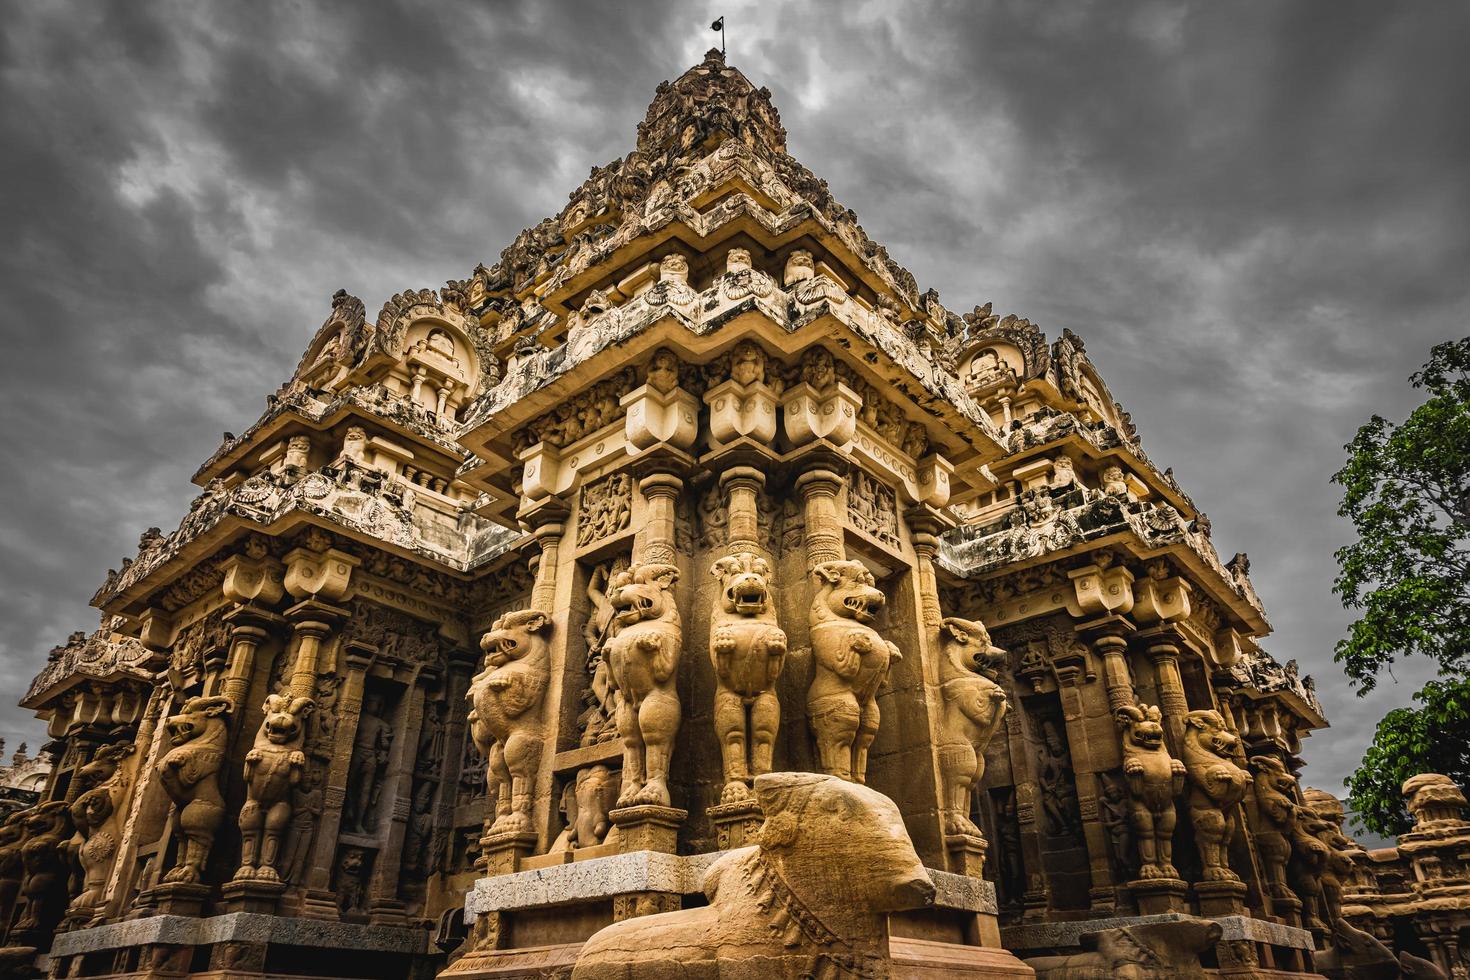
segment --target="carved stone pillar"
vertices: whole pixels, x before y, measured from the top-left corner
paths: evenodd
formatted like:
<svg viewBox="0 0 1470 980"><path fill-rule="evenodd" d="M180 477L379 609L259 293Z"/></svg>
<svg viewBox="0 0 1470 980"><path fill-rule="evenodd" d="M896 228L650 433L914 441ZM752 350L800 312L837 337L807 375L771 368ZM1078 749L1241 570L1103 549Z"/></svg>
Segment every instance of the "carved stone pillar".
<svg viewBox="0 0 1470 980"><path fill-rule="evenodd" d="M226 670L219 693L230 701L233 708L232 717L239 717L254 675L256 658L259 648L270 639L269 625L280 621L280 617L250 606L239 606L224 617L230 628L230 648Z"/></svg>
<svg viewBox="0 0 1470 980"><path fill-rule="evenodd" d="M536 513L533 533L540 550L535 569L535 577L531 595L531 608L550 614L554 614L557 571L559 564L561 542L565 531L566 508L549 509L545 507Z"/></svg>
<svg viewBox="0 0 1470 980"><path fill-rule="evenodd" d="M722 473L720 477L720 484L727 496L727 552L731 554L743 551L767 551L759 540L757 504L759 494L765 483L765 474L756 468L748 466L734 466Z"/></svg>
<svg viewBox="0 0 1470 980"><path fill-rule="evenodd" d="M350 644L345 655L347 673L338 700L338 723L332 761L323 786L323 810L312 847L310 865L305 877L302 915L336 921L339 913L331 881L358 721L361 711L367 670L376 652L374 648Z"/></svg>
<svg viewBox="0 0 1470 980"><path fill-rule="evenodd" d="M918 579L918 589L925 630L938 631L944 616L939 598L937 577L934 564L939 542L938 535L945 528L937 513L927 508L913 508L905 514L911 533L911 540L916 556L916 572Z"/></svg>
<svg viewBox="0 0 1470 980"><path fill-rule="evenodd" d="M795 482L796 489L802 494L805 514L805 543L809 569L827 561L842 560L846 558L842 519L837 509L837 495L842 485L842 476L839 471L819 465L802 473Z"/></svg>
<svg viewBox="0 0 1470 980"><path fill-rule="evenodd" d="M1109 840L1099 817L1099 787L1098 768L1086 723L1083 690L1083 665L1079 663L1062 664L1059 660L1057 666L1059 699L1062 707L1089 864L1091 880L1089 895L1093 911L1110 913L1116 909L1117 884L1113 876Z"/></svg>
<svg viewBox="0 0 1470 980"><path fill-rule="evenodd" d="M158 683L153 688L134 740L139 749L123 764L132 767L133 790L128 802L129 812L123 825L119 847L105 887L105 919L114 920L124 912L123 906L137 872L136 857L141 837L149 836L148 826L161 827L168 804L160 789L158 779L158 763L169 747L167 735L157 724L172 701L172 692L166 683Z"/></svg>
<svg viewBox="0 0 1470 980"><path fill-rule="evenodd" d="M1139 635L1154 669L1165 729L1170 737L1170 747L1177 755L1182 744L1185 718L1189 711L1188 701L1179 667L1180 645L1176 634L1172 628L1163 628Z"/></svg>
<svg viewBox="0 0 1470 980"><path fill-rule="evenodd" d="M1118 710L1135 704L1137 700L1127 662L1128 635L1134 631L1133 625L1121 617L1111 616L1099 621L1080 625L1079 629L1089 640L1094 651L1102 661L1102 674L1111 713L1116 717Z"/></svg>
<svg viewBox="0 0 1470 980"><path fill-rule="evenodd" d="M645 501L645 521L635 534L633 549L633 563L676 564L675 531L677 497L683 486L683 480L672 472L653 472L639 480L639 489Z"/></svg>
<svg viewBox="0 0 1470 980"><path fill-rule="evenodd" d="M414 754L419 743L425 704L425 688L416 678L410 683L405 701L399 712L399 720L383 782L383 797L391 800L385 834L381 819L379 836L383 843L374 863L368 898L370 922L374 925L403 925L407 923L405 907L398 896L403 847L412 804Z"/></svg>

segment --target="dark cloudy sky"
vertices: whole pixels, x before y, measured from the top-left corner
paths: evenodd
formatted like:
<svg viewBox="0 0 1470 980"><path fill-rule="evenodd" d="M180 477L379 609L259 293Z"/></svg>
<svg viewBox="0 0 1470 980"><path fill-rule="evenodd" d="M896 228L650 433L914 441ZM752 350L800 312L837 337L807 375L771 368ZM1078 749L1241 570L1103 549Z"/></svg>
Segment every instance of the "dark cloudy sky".
<svg viewBox="0 0 1470 980"><path fill-rule="evenodd" d="M392 292L462 277L540 217L557 212L590 167L625 153L656 85L701 59L714 15L727 15L731 61L774 92L795 155L828 181L870 233L958 312L985 301L1035 319L1049 334L1077 330L1157 460L1174 471L1212 518L1221 553L1246 550L1275 629L1268 648L1315 674L1334 729L1308 740L1309 780L1336 790L1386 709L1406 700L1419 676L1410 664L1371 698L1357 701L1335 673L1330 652L1347 619L1331 594L1332 550L1348 538L1330 478L1356 425L1374 411L1401 416L1413 402L1405 380L1432 343L1466 334L1470 300L1470 6L1455 2L1103 3L527 3L14 2L0 21L0 285L3 294L0 687L8 704L67 632L97 625L87 598L148 524L174 528L193 491L187 477L227 431L245 429L292 368L339 286L362 296L372 314ZM0 707L0 736L38 743L39 727L16 708Z"/></svg>

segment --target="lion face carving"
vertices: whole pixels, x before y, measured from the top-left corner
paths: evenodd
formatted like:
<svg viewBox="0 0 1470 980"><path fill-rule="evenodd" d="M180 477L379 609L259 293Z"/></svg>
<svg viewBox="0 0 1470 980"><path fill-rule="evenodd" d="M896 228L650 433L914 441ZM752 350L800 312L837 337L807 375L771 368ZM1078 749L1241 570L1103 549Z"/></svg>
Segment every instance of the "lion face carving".
<svg viewBox="0 0 1470 980"><path fill-rule="evenodd" d="M219 785L219 771L224 762L227 736L227 720L232 710L232 703L224 697L194 697L185 702L178 713L168 718L165 725L174 746L164 757L160 765L160 784L177 809L179 826L184 838L175 865L165 876L166 881L191 883L198 882L224 812L224 804Z"/></svg>
<svg viewBox="0 0 1470 980"><path fill-rule="evenodd" d="M996 666L1004 660L1005 652L992 644L990 634L982 622L949 617L941 621L940 687L943 699L939 761L944 785L945 833L981 838L981 831L969 817L971 795L984 773L984 752L1007 712L1007 696L993 678Z"/></svg>
<svg viewBox="0 0 1470 980"><path fill-rule="evenodd" d="M472 705L469 717L472 738L488 761L489 791L495 794L497 815L490 832L523 832L530 829L534 782L544 747L543 702L550 675L548 638L553 625L547 614L536 609L511 612L497 619L481 641L487 668L472 680L468 696Z"/></svg>

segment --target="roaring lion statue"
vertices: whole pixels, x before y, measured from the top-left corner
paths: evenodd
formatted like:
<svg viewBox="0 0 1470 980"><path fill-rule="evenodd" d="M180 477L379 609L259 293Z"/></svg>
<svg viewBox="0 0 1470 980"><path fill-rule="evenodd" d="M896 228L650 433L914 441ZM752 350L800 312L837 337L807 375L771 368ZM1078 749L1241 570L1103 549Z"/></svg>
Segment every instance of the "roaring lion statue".
<svg viewBox="0 0 1470 980"><path fill-rule="evenodd" d="M819 563L812 572L817 588L810 609L810 643L816 670L808 694L808 717L817 745L819 765L823 772L860 783L865 781L868 751L878 731L880 718L877 695L887 677L891 663L902 658L896 646L884 639L871 625L886 599L866 567L859 561L837 560Z"/></svg>
<svg viewBox="0 0 1470 980"><path fill-rule="evenodd" d="M238 818L242 838L241 864L235 875L236 880L251 879L274 882L282 880L277 865L283 835L290 825L292 792L299 783L306 767L306 758L302 750L307 718L316 705L311 698L271 693L264 701L264 717L252 748L246 755L244 769L247 797Z"/></svg>
<svg viewBox="0 0 1470 980"><path fill-rule="evenodd" d="M498 618L480 642L486 657L486 668L472 680L468 694L472 707L469 716L470 731L477 748L488 761L489 791L495 794L496 818L489 833L530 832L535 780L547 740L543 722L543 701L550 677L548 635L552 627L548 614L537 610L514 611Z"/></svg>
<svg viewBox="0 0 1470 980"><path fill-rule="evenodd" d="M674 741L681 719L681 707L675 687L676 671L682 647L682 627L672 588L679 575L676 567L659 563L639 563L618 574L609 588L609 597L613 605L616 634L606 642L611 684L618 694L618 730L625 743L619 807L649 804L669 807L671 800L667 782Z"/></svg>
<svg viewBox="0 0 1470 980"><path fill-rule="evenodd" d="M1254 773L1254 793L1261 824L1256 833L1255 838L1270 884L1271 895L1276 898L1295 898L1286 870L1292 858L1292 840L1296 834L1299 808L1293 796L1298 781L1279 758L1263 755L1253 759L1251 763Z"/></svg>
<svg viewBox="0 0 1470 980"><path fill-rule="evenodd" d="M1190 785L1189 804L1203 869L1203 878L1207 881L1239 881L1238 877L1228 864L1228 847L1234 833L1237 815L1234 811L1252 785L1252 776L1235 763L1231 757L1238 743L1237 737L1226 728L1224 720L1216 710L1193 710L1186 715L1182 754Z"/></svg>
<svg viewBox="0 0 1470 980"><path fill-rule="evenodd" d="M941 720L938 756L944 790L945 834L983 836L969 816L972 792L983 776L985 764L984 751L1009 710L1005 691L987 675L1004 656L1004 651L992 644L987 628L980 622L950 617L941 622L942 653L940 663Z"/></svg>
<svg viewBox="0 0 1470 980"><path fill-rule="evenodd" d="M233 706L227 698L198 696L187 700L177 713L164 722L173 746L159 763L160 784L177 809L179 829L184 838L180 846L175 866L166 873L164 880L168 882L197 883L200 879L225 811L218 775L226 757L228 735L227 720Z"/></svg>
<svg viewBox="0 0 1470 980"><path fill-rule="evenodd" d="M1186 773L1184 764L1170 756L1165 745L1160 709L1156 706L1128 705L1118 709L1117 722L1123 733L1123 770L1131 796L1130 819L1139 851L1141 879L1178 879L1178 872L1172 864L1172 839L1176 821L1175 799L1183 792Z"/></svg>
<svg viewBox="0 0 1470 980"><path fill-rule="evenodd" d="M750 778L771 771L774 745L780 722L780 706L774 688L787 654L787 637L777 624L769 583L771 571L765 559L753 553L743 552L717 559L710 571L721 583L712 616L710 651L716 682L714 725L722 748L725 785L721 801L728 803L750 798Z"/></svg>

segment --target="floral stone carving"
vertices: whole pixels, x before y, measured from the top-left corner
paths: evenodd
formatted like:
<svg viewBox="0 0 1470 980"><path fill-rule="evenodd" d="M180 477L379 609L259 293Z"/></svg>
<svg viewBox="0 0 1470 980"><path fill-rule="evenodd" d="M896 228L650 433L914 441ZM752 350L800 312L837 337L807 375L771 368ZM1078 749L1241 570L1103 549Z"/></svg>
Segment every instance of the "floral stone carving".
<svg viewBox="0 0 1470 980"><path fill-rule="evenodd" d="M810 608L810 639L816 673L808 694L808 718L817 743L819 765L825 773L862 783L865 779L868 750L878 730L880 716L876 699L892 662L902 658L897 648L881 637L871 624L887 597L877 589L871 572L859 561L825 561L812 570L817 589Z"/></svg>
<svg viewBox="0 0 1470 980"><path fill-rule="evenodd" d="M942 657L940 663L940 686L943 703L938 757L944 786L945 833L956 835L983 836L969 817L971 796L984 774L984 752L1008 711L1007 696L997 683L985 674L1005 652L993 645L983 623L951 617L941 623Z"/></svg>
<svg viewBox="0 0 1470 980"><path fill-rule="evenodd" d="M176 864L164 876L164 882L198 883L224 814L219 775L226 756L228 732L227 721L233 707L228 699L216 696L189 698L178 713L166 719L166 727L173 747L160 762L160 784L177 809L179 830L185 839L180 843Z"/></svg>
<svg viewBox="0 0 1470 980"><path fill-rule="evenodd" d="M279 861L282 839L291 822L293 790L300 784L307 762L302 748L306 732L306 720L314 707L313 699L273 693L264 700L265 715L252 748L246 755L244 769L247 798L238 817L242 840L240 866L235 875L236 880L280 881Z"/></svg>
<svg viewBox="0 0 1470 980"><path fill-rule="evenodd" d="M595 934L582 949L572 976L576 980L717 976L729 980L755 980L767 977L888 977L887 913L929 905L936 891L913 848L895 803L877 792L833 777L807 773L774 773L755 778L755 794L767 817L757 845L728 852L709 869L703 885L711 903L706 907L646 916L617 923Z"/></svg>
<svg viewBox="0 0 1470 980"><path fill-rule="evenodd" d="M486 668L472 680L468 696L473 706L468 718L472 737L478 749L488 760L490 788L496 791L496 817L489 834L530 831L534 784L546 740L542 715L543 702L550 675L548 636L552 626L549 616L537 610L521 610L500 617L480 642L486 657Z"/></svg>
<svg viewBox="0 0 1470 980"><path fill-rule="evenodd" d="M1176 879L1180 876L1172 863L1172 839L1176 821L1175 799L1183 792L1186 773L1184 764L1170 756L1165 745L1160 709L1156 706L1130 705L1118 709L1117 720L1123 735L1123 770L1131 797L1130 818L1139 853L1141 879Z"/></svg>
<svg viewBox="0 0 1470 980"><path fill-rule="evenodd" d="M771 571L765 559L748 551L717 559L710 571L721 583L713 611L710 647L716 682L714 724L722 749L725 784L721 802L729 803L749 798L748 784L752 777L771 771L774 746L780 719L780 705L773 687L783 667L787 650L787 637L778 625L769 584Z"/></svg>
<svg viewBox="0 0 1470 980"><path fill-rule="evenodd" d="M1182 754L1190 784L1189 805L1206 881L1239 881L1238 876L1228 866L1228 847L1235 830L1234 808L1242 801L1252 782L1251 774L1235 764L1231 756L1238 742L1237 737L1227 729L1221 715L1215 710L1195 710L1186 715Z"/></svg>
<svg viewBox="0 0 1470 980"><path fill-rule="evenodd" d="M672 588L679 575L675 566L640 562L618 575L608 589L615 611L615 634L606 644L612 686L617 693L617 723L624 745L620 807L646 804L669 806L671 802L667 781L674 740L681 720L681 708L675 688L675 674L682 646L682 627Z"/></svg>

